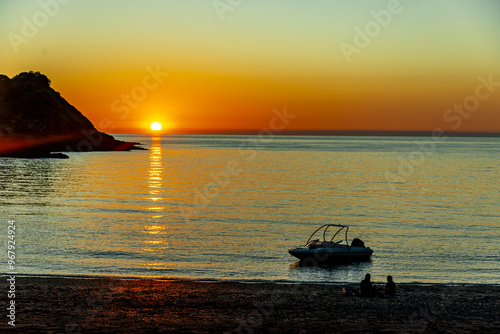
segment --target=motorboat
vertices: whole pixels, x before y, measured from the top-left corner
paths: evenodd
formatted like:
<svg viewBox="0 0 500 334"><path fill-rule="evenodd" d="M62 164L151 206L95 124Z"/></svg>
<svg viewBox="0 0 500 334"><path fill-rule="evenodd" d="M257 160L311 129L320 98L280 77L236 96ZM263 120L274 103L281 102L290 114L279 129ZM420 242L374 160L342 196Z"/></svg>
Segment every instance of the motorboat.
<svg viewBox="0 0 500 334"><path fill-rule="evenodd" d="M337 263L340 262L357 262L369 260L373 252L369 247L365 247L364 242L357 238L353 239L349 245L348 232L350 226L337 224L325 224L319 228L310 236L305 245L288 249L289 254L305 262L312 264ZM331 233L334 229L338 229L331 238L328 237ZM317 238L322 234L322 239ZM345 235L341 231L345 231Z"/></svg>

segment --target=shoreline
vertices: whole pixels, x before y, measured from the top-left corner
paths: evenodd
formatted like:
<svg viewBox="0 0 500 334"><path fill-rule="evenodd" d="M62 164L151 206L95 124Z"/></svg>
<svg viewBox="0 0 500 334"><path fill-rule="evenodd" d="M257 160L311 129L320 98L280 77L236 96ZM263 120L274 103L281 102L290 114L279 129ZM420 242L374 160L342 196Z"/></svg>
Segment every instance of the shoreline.
<svg viewBox="0 0 500 334"><path fill-rule="evenodd" d="M472 332L492 333L500 331L500 285L485 284L467 285L397 283L397 298L377 298L345 297L341 291L344 286L355 287L355 283L320 284L240 283L242 282L139 279L81 278L16 276L16 327L9 326L5 319L0 326L1 333L35 333L39 332L92 333L104 332L111 333L129 332L140 333L199 332L256 333L305 333L328 332L340 333L373 332L397 333ZM9 302L6 287L0 298L3 306Z"/></svg>
<svg viewBox="0 0 500 334"><path fill-rule="evenodd" d="M319 285L340 285L345 286L358 285L360 282L326 281L295 281L282 279L278 280L254 279L211 278L182 277L166 276L126 276L102 275L80 274L28 274L16 273L16 277L20 278L63 279L87 279L120 280L142 280L182 282L218 283L230 283L253 284L280 284L291 285L296 284ZM485 283L455 282L419 282L415 281L409 282L403 282L397 281L397 285L422 286L485 286L500 287L500 282L496 283ZM385 285L386 281L379 281L371 280L375 285ZM10 274L0 272L0 278L8 277Z"/></svg>

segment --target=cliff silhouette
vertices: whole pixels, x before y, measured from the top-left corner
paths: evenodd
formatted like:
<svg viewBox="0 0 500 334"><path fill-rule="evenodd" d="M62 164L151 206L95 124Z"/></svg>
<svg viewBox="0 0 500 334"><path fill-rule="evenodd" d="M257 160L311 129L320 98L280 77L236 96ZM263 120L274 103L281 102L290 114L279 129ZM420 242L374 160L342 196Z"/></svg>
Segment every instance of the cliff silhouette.
<svg viewBox="0 0 500 334"><path fill-rule="evenodd" d="M0 157L16 157L31 158L52 157L67 158L67 155L53 152L125 151L142 149L139 143L135 143L120 141L109 135L97 130L91 122L80 112L50 87L51 81L44 75L39 72L30 71L21 73L11 78L5 75L0 75Z"/></svg>

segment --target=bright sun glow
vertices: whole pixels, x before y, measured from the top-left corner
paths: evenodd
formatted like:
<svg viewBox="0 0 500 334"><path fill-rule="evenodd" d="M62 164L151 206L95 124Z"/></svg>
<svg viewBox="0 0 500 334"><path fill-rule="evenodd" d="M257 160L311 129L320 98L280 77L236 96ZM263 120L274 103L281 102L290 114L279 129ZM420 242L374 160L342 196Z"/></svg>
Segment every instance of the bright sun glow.
<svg viewBox="0 0 500 334"><path fill-rule="evenodd" d="M162 127L161 123L157 122L155 122L151 124L151 130L156 131L158 131L162 129Z"/></svg>

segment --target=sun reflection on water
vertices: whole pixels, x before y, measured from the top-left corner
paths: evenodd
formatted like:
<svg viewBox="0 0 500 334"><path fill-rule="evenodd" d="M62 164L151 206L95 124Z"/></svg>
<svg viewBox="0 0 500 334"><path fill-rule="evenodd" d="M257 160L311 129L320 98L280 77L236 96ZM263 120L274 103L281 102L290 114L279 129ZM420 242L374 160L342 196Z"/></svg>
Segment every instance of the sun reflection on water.
<svg viewBox="0 0 500 334"><path fill-rule="evenodd" d="M142 248L143 252L162 253L166 249L170 248L169 243L165 240L166 232L166 228L161 221L164 216L163 211L164 213L165 208L162 204L164 199L162 194L164 179L163 173L164 173L163 159L161 145L161 137L152 137L152 143L149 158L148 181L148 191L151 204L148 208L151 213L147 223L144 226L143 233L147 235ZM149 269L157 269L163 267L160 263L155 263L152 266L146 265Z"/></svg>
<svg viewBox="0 0 500 334"><path fill-rule="evenodd" d="M150 157L149 180L149 189L150 199L154 202L162 200L159 195L163 180L163 172L162 153L161 146L160 137L152 137L152 144L150 152Z"/></svg>

